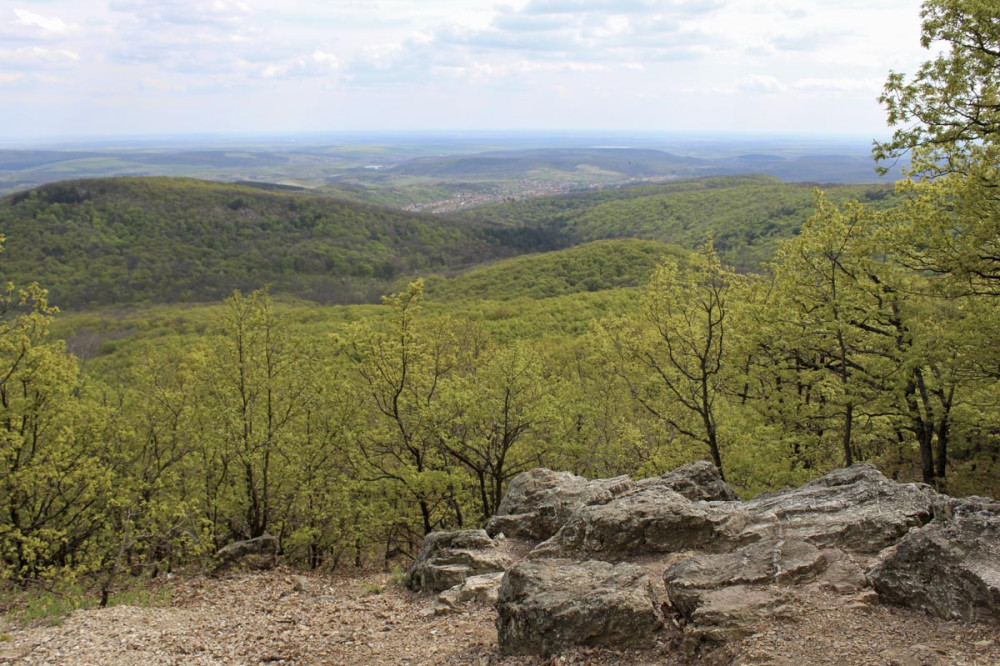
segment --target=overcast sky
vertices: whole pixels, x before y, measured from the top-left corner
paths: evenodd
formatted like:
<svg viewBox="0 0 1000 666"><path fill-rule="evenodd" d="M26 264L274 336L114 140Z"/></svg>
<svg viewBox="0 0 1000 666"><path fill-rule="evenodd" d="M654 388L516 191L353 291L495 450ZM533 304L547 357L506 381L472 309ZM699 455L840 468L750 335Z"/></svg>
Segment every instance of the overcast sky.
<svg viewBox="0 0 1000 666"><path fill-rule="evenodd" d="M919 48L919 0L411 0L0 0L0 136L10 138L208 132L259 132L373 130L503 129L659 131L758 131L885 135L884 114L876 100L889 69L911 73L929 54Z"/></svg>

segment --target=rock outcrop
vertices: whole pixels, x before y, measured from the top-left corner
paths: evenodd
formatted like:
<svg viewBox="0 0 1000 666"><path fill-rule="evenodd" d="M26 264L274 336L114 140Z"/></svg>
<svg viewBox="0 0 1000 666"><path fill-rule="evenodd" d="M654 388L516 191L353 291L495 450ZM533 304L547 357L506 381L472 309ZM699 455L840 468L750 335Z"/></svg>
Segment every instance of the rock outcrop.
<svg viewBox="0 0 1000 666"><path fill-rule="evenodd" d="M853 552L875 553L895 543L912 528L921 526L932 518L934 491L924 484L900 484L887 479L869 464L858 464L848 468L836 470L797 489L752 500L744 505L751 518L740 538L745 543L771 536L797 537L819 546L833 546Z"/></svg>
<svg viewBox="0 0 1000 666"><path fill-rule="evenodd" d="M934 521L923 527L912 530L899 541L869 573L869 580L882 599L891 603L920 609L948 620L1000 620L1000 503L979 498L943 502Z"/></svg>
<svg viewBox="0 0 1000 666"><path fill-rule="evenodd" d="M268 569L274 567L277 563L277 555L279 547L278 539L269 533L249 539L238 541L228 544L217 551L215 556L217 563L216 572L238 564L251 569Z"/></svg>
<svg viewBox="0 0 1000 666"><path fill-rule="evenodd" d="M578 562L570 560L548 559L522 562L507 572L500 587L497 626L501 650L506 654L550 654L574 646L609 646L639 648L652 646L661 623L655 604L649 576L639 566L624 563L615 565L598 561Z"/></svg>
<svg viewBox="0 0 1000 666"><path fill-rule="evenodd" d="M427 536L417 557L406 572L405 584L413 591L439 592L463 584L468 577L504 571L513 565L513 559L501 547L502 539L493 539L483 530L464 530L460 531L431 533Z"/></svg>
<svg viewBox="0 0 1000 666"><path fill-rule="evenodd" d="M440 593L438 597L438 602L449 608L471 602L476 602L494 605L498 600L500 585L504 576L504 572L498 572L468 577L461 583Z"/></svg>
<svg viewBox="0 0 1000 666"><path fill-rule="evenodd" d="M651 485L662 485L693 501L738 501L738 496L729 484L722 480L718 470L713 464L707 461L699 461L681 467L661 476L642 480L636 483L639 488Z"/></svg>
<svg viewBox="0 0 1000 666"><path fill-rule="evenodd" d="M669 553L689 550L722 551L732 549L747 523L748 516L739 508L728 504L720 506L705 502L694 502L663 485L648 484L631 493L602 504L592 504L580 507L555 535L533 551L532 556L586 559L618 559L622 557L650 553Z"/></svg>
<svg viewBox="0 0 1000 666"><path fill-rule="evenodd" d="M504 534L509 537L522 537L540 540L550 538L580 507L590 504L601 504L632 491L634 487L632 480L626 476L588 481L583 477L566 472L555 472L541 467L521 474L512 480L495 516L489 522L485 530L491 535Z"/></svg>
<svg viewBox="0 0 1000 666"><path fill-rule="evenodd" d="M826 570L828 562L821 551L807 542L797 539L771 538L740 549L732 553L691 556L667 568L664 574L665 587L672 605L685 617L690 619L701 604L702 597L709 591L730 586L771 584L790 585L814 579Z"/></svg>
<svg viewBox="0 0 1000 666"><path fill-rule="evenodd" d="M471 600L496 600L499 643L504 654L549 654L580 645L643 648L679 638L689 658L752 632L759 621L789 616L820 593L843 595L846 603L868 605L874 598L927 611L946 619L1000 621L1000 502L978 498L956 500L936 493L926 485L895 483L865 464L834 471L799 488L740 502L710 463L694 463L660 476L634 482L627 477L591 481L565 472L537 469L516 477L487 529L429 535L407 578L411 589L441 591L439 606L447 608ZM522 544L518 553L502 547L501 532Z"/></svg>

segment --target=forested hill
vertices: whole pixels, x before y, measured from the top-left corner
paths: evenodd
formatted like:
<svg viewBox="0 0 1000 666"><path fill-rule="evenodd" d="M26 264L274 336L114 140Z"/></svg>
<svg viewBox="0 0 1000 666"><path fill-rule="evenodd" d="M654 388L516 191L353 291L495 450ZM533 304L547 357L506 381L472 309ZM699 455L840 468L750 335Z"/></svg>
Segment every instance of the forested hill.
<svg viewBox="0 0 1000 666"><path fill-rule="evenodd" d="M528 253L567 248L596 240L634 238L695 248L711 236L724 260L744 270L753 270L772 256L778 242L795 234L814 209L813 186L786 183L764 175L681 180L669 184L606 189L516 201L448 216L424 215L322 196L310 191L172 178L123 178L80 180L55 183L0 199L0 231L7 239L0 260L0 277L21 284L36 281L50 290L53 303L65 309L146 303L201 302L223 299L237 289L248 291L269 285L275 294L285 293L325 303L373 302L411 278L468 270L477 265ZM517 262L465 274L460 280L430 279L428 295L464 299L485 293L538 297L632 285L654 265L663 248L613 243L529 263ZM854 198L879 205L894 199L888 186L829 186L824 188L834 202Z"/></svg>
<svg viewBox="0 0 1000 666"><path fill-rule="evenodd" d="M0 233L7 237L0 261L0 275L19 284L36 281L50 290L52 302L64 308L128 303L211 301L229 296L234 289L252 290L269 284L276 293L291 293L322 302L374 301L397 276L454 269L523 252L534 239L483 223L452 220L325 198L302 192L269 191L253 187L171 178L121 178L70 181L48 185L0 199Z"/></svg>
<svg viewBox="0 0 1000 666"><path fill-rule="evenodd" d="M744 270L756 270L762 261L770 259L780 240L791 237L814 212L814 184L785 182L772 176L751 175L682 180L666 184L601 189L486 206L463 212L462 217L479 224L522 225L545 230L560 237L568 245L601 239L630 237L674 243L691 249L704 242L707 237L714 236L716 249L725 261ZM828 198L836 204L855 199L878 208L889 205L897 199L890 185L820 185Z"/></svg>
<svg viewBox="0 0 1000 666"><path fill-rule="evenodd" d="M466 270L454 276L430 275L425 278L425 293L431 300L456 301L468 299L509 300L524 298L542 299L576 293L644 286L658 265L668 257L684 263L689 253L676 245L636 239L616 239L597 241L561 250L521 256ZM396 290L401 290L405 285L399 284Z"/></svg>

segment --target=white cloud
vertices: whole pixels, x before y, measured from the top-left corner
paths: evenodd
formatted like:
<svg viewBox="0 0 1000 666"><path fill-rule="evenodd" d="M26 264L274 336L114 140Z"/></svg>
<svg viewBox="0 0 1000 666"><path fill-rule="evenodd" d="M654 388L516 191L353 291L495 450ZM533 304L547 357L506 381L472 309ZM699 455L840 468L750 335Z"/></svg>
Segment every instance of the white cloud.
<svg viewBox="0 0 1000 666"><path fill-rule="evenodd" d="M24 79L24 75L21 73L16 73L0 72L0 85L11 84L20 81Z"/></svg>
<svg viewBox="0 0 1000 666"><path fill-rule="evenodd" d="M794 87L801 90L835 92L853 92L876 93L881 90L884 84L884 79L877 79L873 78L865 79L831 78L805 78L795 82Z"/></svg>
<svg viewBox="0 0 1000 666"><path fill-rule="evenodd" d="M13 9L14 13L17 18L16 24L27 27L41 28L41 32L56 35L63 35L69 32L69 26L61 19L57 17L46 17L29 11L24 9Z"/></svg>
<svg viewBox="0 0 1000 666"><path fill-rule="evenodd" d="M736 82L736 89L742 92L757 94L767 94L780 93L787 90L786 86L773 76L767 75L758 75L754 74L743 78Z"/></svg>
<svg viewBox="0 0 1000 666"><path fill-rule="evenodd" d="M240 23L242 19L252 11L246 3L229 0L117 0L110 3L110 8L115 11L132 15L141 22L148 25L161 24L183 26L204 26L231 27Z"/></svg>
<svg viewBox="0 0 1000 666"><path fill-rule="evenodd" d="M334 54L317 49L310 54L279 62L271 63L260 68L259 73L262 78L279 78L299 76L327 76L336 75L341 69L340 59Z"/></svg>
<svg viewBox="0 0 1000 666"><path fill-rule="evenodd" d="M20 69L33 69L41 67L60 67L74 64L80 61L80 55L67 49L52 49L37 47L25 47L17 49L7 50L0 49L0 67Z"/></svg>
<svg viewBox="0 0 1000 666"><path fill-rule="evenodd" d="M884 116L874 99L889 69L910 72L929 55L918 47L920 0L661 0L217 0L14 0L18 8L0 20L0 60L7 114L0 113L8 133L47 113L53 93L28 94L43 76L73 67L73 77L62 76L59 91L76 118L95 118L119 132L102 99L114 99L118 109L168 105L184 113L162 114L171 128L187 117L196 131L199 118L232 118L267 129L285 117L288 130L309 122L314 127L377 125L442 127L451 122L497 126L568 126L648 128L725 127L738 116L741 129L804 127L822 116L863 131L884 126Z"/></svg>
<svg viewBox="0 0 1000 666"><path fill-rule="evenodd" d="M700 14L713 11L722 7L725 3L720 0L530 0L520 11L526 14L593 14L597 13L614 14L648 14L662 12L678 12L686 14Z"/></svg>

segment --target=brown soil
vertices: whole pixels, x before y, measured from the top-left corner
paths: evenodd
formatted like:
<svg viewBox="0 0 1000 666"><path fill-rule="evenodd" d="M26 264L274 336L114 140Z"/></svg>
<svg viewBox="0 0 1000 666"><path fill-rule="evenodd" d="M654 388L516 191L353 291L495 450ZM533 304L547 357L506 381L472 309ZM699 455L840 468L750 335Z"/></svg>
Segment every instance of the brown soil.
<svg viewBox="0 0 1000 666"><path fill-rule="evenodd" d="M73 612L57 626L7 626L0 647L0 663L85 665L332 664L685 664L668 629L659 649L643 653L582 649L549 658L502 658L497 649L494 609L479 604L468 605L449 615L435 615L433 596L415 595L395 584L387 573L344 577L278 571L227 574L219 578L199 577L169 581L173 594L169 608L120 607ZM1000 643L997 626L945 622L916 613L869 603L865 600L818 592L795 602L793 620L757 626L754 634L721 651L700 655L694 663L770 664L774 666L807 666L813 664L864 664L894 666L961 664L1000 665Z"/></svg>

